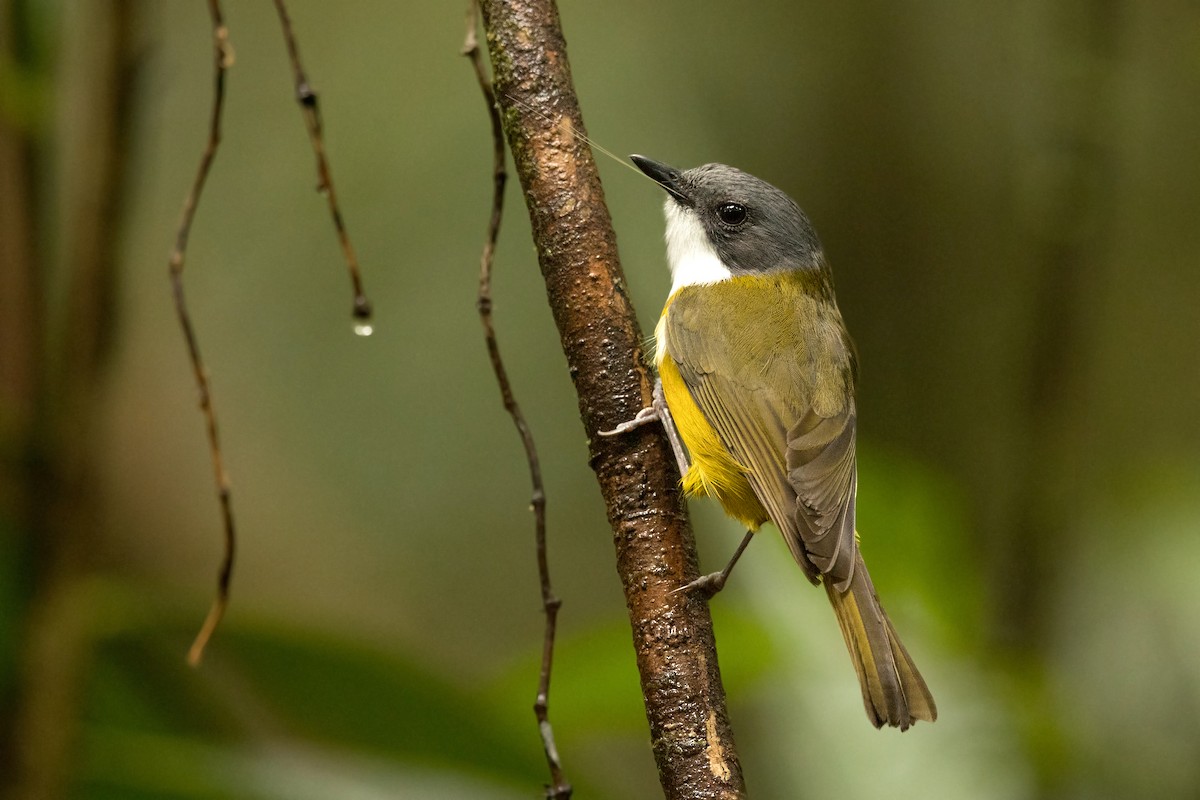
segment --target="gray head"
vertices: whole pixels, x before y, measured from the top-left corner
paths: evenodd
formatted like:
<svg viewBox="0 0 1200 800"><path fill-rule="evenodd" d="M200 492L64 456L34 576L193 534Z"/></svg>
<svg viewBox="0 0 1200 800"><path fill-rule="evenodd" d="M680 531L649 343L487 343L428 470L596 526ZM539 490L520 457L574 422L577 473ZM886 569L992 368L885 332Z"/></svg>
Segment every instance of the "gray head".
<svg viewBox="0 0 1200 800"><path fill-rule="evenodd" d="M682 171L634 154L631 159L641 170L668 192L666 206L668 255L676 288L689 283L710 283L737 274L824 269L820 242L809 220L795 202L781 190L745 172L723 164L709 164Z"/></svg>

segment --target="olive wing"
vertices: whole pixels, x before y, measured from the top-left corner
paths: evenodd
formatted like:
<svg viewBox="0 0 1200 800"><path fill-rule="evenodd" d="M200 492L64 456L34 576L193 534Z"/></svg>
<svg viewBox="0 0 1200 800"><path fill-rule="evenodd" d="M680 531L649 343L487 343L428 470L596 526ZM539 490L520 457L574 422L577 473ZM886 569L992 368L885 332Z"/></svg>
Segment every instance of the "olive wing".
<svg viewBox="0 0 1200 800"><path fill-rule="evenodd" d="M713 292L679 291L669 307L666 322L666 353L676 364L694 400L734 459L744 468L752 488L810 579L827 574L843 592L850 583L855 569L856 414L852 390L843 377L815 367L823 359L814 356L813 348L843 347L842 342L815 341L798 308L776 301L749 310L759 316L752 331L736 322L747 314L746 302L712 302ZM822 414L814 410L814 398L820 395ZM841 379L842 386L826 385ZM831 396L840 397L840 402L829 402Z"/></svg>

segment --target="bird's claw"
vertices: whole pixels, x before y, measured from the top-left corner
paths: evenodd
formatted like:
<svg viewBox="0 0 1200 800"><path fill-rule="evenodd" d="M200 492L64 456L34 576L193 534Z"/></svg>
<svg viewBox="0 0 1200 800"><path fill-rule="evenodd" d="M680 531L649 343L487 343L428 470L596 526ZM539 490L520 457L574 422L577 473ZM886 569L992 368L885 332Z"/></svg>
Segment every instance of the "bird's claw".
<svg viewBox="0 0 1200 800"><path fill-rule="evenodd" d="M708 574L701 577L673 590L672 594L697 591L703 594L706 598L710 598L722 590L726 584L727 573L723 571Z"/></svg>
<svg viewBox="0 0 1200 800"><path fill-rule="evenodd" d="M625 422L621 423L611 430L598 432L602 436L614 436L626 433L650 422L656 422L660 420L660 416L659 409L654 405L650 405L640 410L635 417Z"/></svg>

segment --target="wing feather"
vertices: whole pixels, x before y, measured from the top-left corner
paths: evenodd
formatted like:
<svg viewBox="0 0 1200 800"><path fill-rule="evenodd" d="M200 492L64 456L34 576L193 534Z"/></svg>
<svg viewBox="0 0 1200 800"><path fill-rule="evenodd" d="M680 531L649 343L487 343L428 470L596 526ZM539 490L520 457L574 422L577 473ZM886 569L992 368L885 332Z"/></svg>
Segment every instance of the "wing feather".
<svg viewBox="0 0 1200 800"><path fill-rule="evenodd" d="M736 461L745 468L749 482L794 555L811 579L823 573L843 592L854 576L857 547L854 531L856 478L855 449L856 412L853 397L851 354L840 325L813 325L812 306L799 296L794 303L779 302L779 293L741 293L733 286L716 291L700 293L689 287L676 292L666 315L667 355L672 358L698 407ZM739 314L759 313L763 329L775 331L774 339L751 338L732 316L735 308ZM772 303L760 309L746 308L748 296L767 297Z"/></svg>

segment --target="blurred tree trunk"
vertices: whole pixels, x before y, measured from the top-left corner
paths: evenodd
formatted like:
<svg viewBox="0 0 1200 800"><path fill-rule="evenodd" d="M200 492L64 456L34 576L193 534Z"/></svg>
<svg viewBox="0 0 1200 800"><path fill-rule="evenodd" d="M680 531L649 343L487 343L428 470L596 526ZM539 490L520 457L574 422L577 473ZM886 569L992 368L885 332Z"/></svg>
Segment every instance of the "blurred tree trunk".
<svg viewBox="0 0 1200 800"><path fill-rule="evenodd" d="M36 60L37 36L33 14L45 12L21 1L4 4L0 48L26 79L27 116L0 120L0 160L4 199L0 205L0 236L4 253L3 285L0 292L0 359L3 462L0 484L7 506L17 510L11 528L23 561L27 605L18 647L16 683L6 703L0 753L3 777L13 798L57 798L69 791L86 664L90 650L87 590L91 543L97 527L94 462L95 426L101 407L100 389L112 324L115 259L128 131L129 97L134 63L132 3L100 1L63 8L61 51L71 54L54 76L55 119L37 112L48 105L50 71Z"/></svg>
<svg viewBox="0 0 1200 800"><path fill-rule="evenodd" d="M1048 682L1054 651L1055 607L1072 552L1080 510L1075 502L1094 491L1098 463L1085 455L1096 441L1095 406L1083 399L1095 396L1096 319L1102 317L1102 295L1091 290L1109 265L1108 255L1114 246L1116 168L1109 120L1114 118L1114 70L1120 22L1114 0L1061 0L1044 8L1043 46L1032 65L1042 80L1041 114L1037 114L1034 195L1020 198L1024 206L1041 212L1030 218L1027 233L1034 273L1023 428L1012 432L1010 462L1021 464L1006 498L1008 514L1003 528L991 525L990 563L994 602L996 642L1006 649L1015 676L1024 683L1027 712L1026 748L1043 798L1061 797L1069 783L1072 768L1059 754L1071 748Z"/></svg>
<svg viewBox="0 0 1200 800"><path fill-rule="evenodd" d="M1106 121L1112 115L1112 70L1118 22L1112 0L1065 0L1048 9L1047 47L1043 48L1038 70L1049 78L1038 138L1038 197L1023 198L1027 205L1041 210L1029 233L1037 282L1034 287L1027 390L1023 418L1028 425L1015 440L1023 468L1008 504L1015 512L1012 527L996 538L993 584L997 589L997 630L1000 641L1020 650L1038 651L1045 646L1047 595L1052 594L1057 563L1066 556L1066 539L1075 510L1063 501L1069 486L1092 482L1078 473L1089 466L1078 458L1093 433L1078 415L1078 399L1087 392L1091 322L1095 314L1095 294L1087 289L1112 246L1114 168Z"/></svg>

